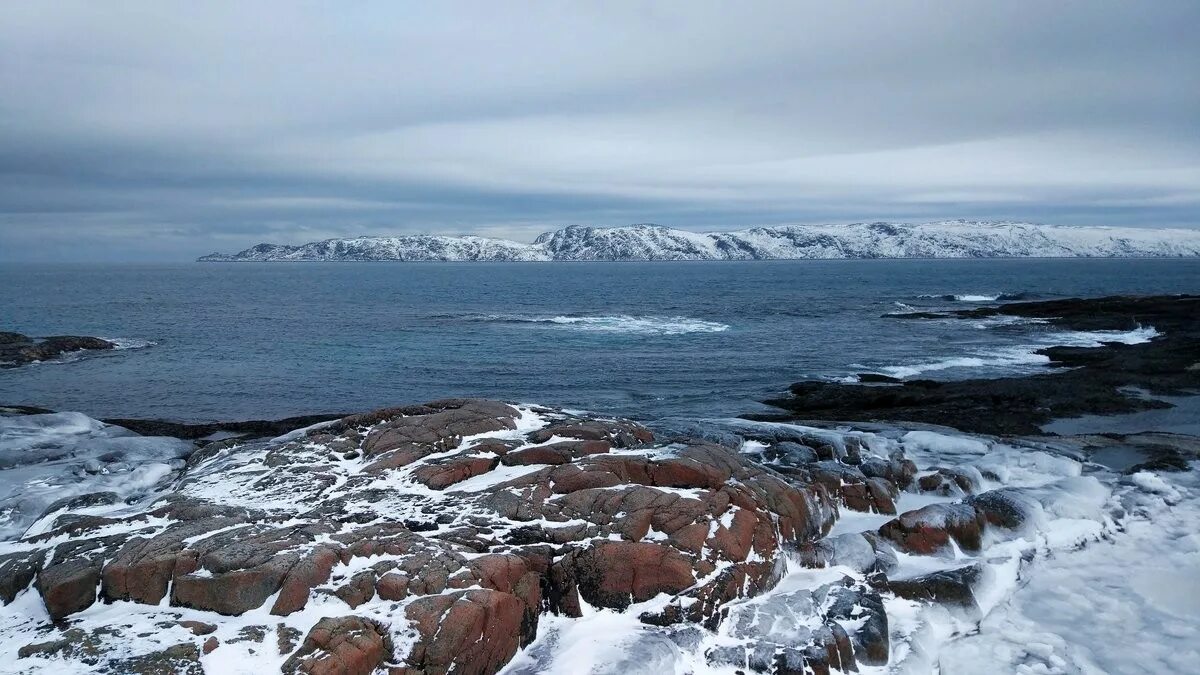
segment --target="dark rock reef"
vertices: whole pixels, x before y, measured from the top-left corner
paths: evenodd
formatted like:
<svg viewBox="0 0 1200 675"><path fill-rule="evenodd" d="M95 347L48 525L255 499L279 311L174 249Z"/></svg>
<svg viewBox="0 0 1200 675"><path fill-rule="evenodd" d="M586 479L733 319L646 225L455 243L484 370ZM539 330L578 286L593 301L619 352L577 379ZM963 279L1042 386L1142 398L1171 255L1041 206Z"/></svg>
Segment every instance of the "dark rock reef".
<svg viewBox="0 0 1200 675"><path fill-rule="evenodd" d="M84 350L110 350L118 347L115 343L100 338L83 336L52 336L41 338L32 338L19 333L0 331L0 368L12 368L39 361L44 361L56 358L68 353Z"/></svg>
<svg viewBox="0 0 1200 675"><path fill-rule="evenodd" d="M1065 329L1086 331L1155 328L1159 335L1141 344L1106 343L1099 347L1049 347L1038 352L1048 357L1053 371L1029 376L951 381L917 380L900 381L872 376L856 384L808 380L791 385L788 395L765 402L788 413L748 416L759 420L791 420L900 421L936 424L976 433L1022 435L1041 434L1041 426L1054 419L1076 417L1086 414L1113 414L1167 407L1171 404L1130 391L1135 388L1153 395L1180 395L1200 391L1200 296L1115 297L1024 302L952 312L895 316L907 318L983 318L997 316L1036 318Z"/></svg>

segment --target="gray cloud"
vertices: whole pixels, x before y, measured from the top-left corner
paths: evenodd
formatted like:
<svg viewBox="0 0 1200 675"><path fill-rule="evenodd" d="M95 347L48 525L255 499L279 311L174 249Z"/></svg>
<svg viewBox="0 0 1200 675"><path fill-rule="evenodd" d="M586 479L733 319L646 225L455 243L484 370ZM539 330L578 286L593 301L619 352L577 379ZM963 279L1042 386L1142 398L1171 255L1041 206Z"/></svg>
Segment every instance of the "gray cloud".
<svg viewBox="0 0 1200 675"><path fill-rule="evenodd" d="M475 232L526 240L545 229L576 222L606 224L651 221L698 229L794 222L971 217L1086 223L1200 226L1200 48L1190 31L1200 24L1200 4L1095 2L1080 3L770 3L276 3L11 3L0 22L0 260L109 259L186 259L215 250L236 250L263 240L292 243L330 236L406 232Z"/></svg>

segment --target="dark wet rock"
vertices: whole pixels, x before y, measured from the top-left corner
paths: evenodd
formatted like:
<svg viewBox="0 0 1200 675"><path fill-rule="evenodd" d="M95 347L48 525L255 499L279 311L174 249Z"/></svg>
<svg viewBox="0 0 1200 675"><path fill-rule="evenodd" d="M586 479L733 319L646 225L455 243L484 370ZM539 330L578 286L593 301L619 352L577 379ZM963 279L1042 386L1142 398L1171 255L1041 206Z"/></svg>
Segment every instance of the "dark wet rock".
<svg viewBox="0 0 1200 675"><path fill-rule="evenodd" d="M879 594L869 587L861 584L856 584L843 588L835 593L835 601L830 607L828 617L833 619L859 623L849 636L853 645L854 653L859 662L869 665L884 665L888 663L890 650L889 629L888 619L882 599Z"/></svg>
<svg viewBox="0 0 1200 675"><path fill-rule="evenodd" d="M892 384L901 382L902 380L898 378L878 373L859 373L857 376L859 382L866 384Z"/></svg>
<svg viewBox="0 0 1200 675"><path fill-rule="evenodd" d="M1200 296L1145 296L1022 302L965 310L936 317L974 319L998 316L1037 318L1061 328L1075 330L1128 330L1151 325L1161 334L1149 342L1133 345L1109 343L1097 348L1051 347L1039 351L1050 358L1056 371L1016 377L951 381L909 380L893 385L815 381L798 382L790 387L790 396L766 401L788 412L784 415L750 415L754 419L893 420L938 424L970 432L1003 435L1033 435L1041 433L1041 426L1056 418L1068 418L1088 414L1113 414L1168 407L1170 403L1129 393L1132 386L1157 395L1179 395L1200 389L1200 369L1191 367L1200 360Z"/></svg>
<svg viewBox="0 0 1200 675"><path fill-rule="evenodd" d="M185 423L166 420L150 419L108 418L101 420L107 423L117 425L146 436L167 436L189 440L195 440L221 433L237 434L239 438L228 440L227 445L233 445L244 442L248 439L277 437L292 431L321 423L342 419L346 415L338 414L316 414L285 418L276 420L251 420L228 422Z"/></svg>
<svg viewBox="0 0 1200 675"><path fill-rule="evenodd" d="M920 477L917 481L918 489L922 492L936 493L945 496L959 496L975 494L982 488L982 477L978 471L972 467L937 467L929 474Z"/></svg>
<svg viewBox="0 0 1200 675"><path fill-rule="evenodd" d="M1019 531L1042 510L1040 504L1017 489L1006 488L987 492L970 497L964 501L982 515L989 526L1015 531Z"/></svg>
<svg viewBox="0 0 1200 675"><path fill-rule="evenodd" d="M710 649L705 656L710 663L745 669L752 672L789 673L848 672L857 671L858 663L885 664L888 657L888 629L881 599L874 588L846 579L809 590L798 590L772 596L766 602L748 603L730 608L727 623L729 635L743 643ZM846 630L845 625L854 626L852 631Z"/></svg>
<svg viewBox="0 0 1200 675"><path fill-rule="evenodd" d="M205 675L200 660L201 651L196 645L189 643L181 643L159 651L128 658L111 660L109 664L108 672L119 673L128 673L132 675ZM217 638L209 638L204 653L209 653L208 642L213 642Z"/></svg>
<svg viewBox="0 0 1200 675"><path fill-rule="evenodd" d="M811 542L799 544L796 549L800 561L805 567L820 568L835 566L844 566L863 574L879 572L888 573L898 564L890 544L873 533L866 533L848 533Z"/></svg>
<svg viewBox="0 0 1200 675"><path fill-rule="evenodd" d="M38 339L12 332L0 332L0 368L15 367L39 361L51 360L67 353L85 350L110 350L116 348L116 343L95 337L77 336L52 336Z"/></svg>
<svg viewBox="0 0 1200 675"><path fill-rule="evenodd" d="M983 572L979 564L956 569L941 571L903 580L890 580L883 584L883 588L899 597L957 607L966 610L973 616L977 617L981 614L973 590L982 577Z"/></svg>
<svg viewBox="0 0 1200 675"><path fill-rule="evenodd" d="M27 588L33 582L45 561L45 550L32 550L0 555L0 602L7 604L12 602L19 593Z"/></svg>

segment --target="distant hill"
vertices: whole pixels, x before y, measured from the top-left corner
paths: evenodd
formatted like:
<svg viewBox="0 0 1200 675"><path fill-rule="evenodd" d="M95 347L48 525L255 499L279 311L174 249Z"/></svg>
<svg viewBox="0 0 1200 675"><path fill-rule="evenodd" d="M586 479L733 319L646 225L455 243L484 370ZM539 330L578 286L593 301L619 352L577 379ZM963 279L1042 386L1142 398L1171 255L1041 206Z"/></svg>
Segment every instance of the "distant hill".
<svg viewBox="0 0 1200 675"><path fill-rule="evenodd" d="M203 262L283 261L552 261L743 260L897 258L1111 257L1200 257L1200 230L1041 225L1032 223L960 221L913 224L881 222L840 225L790 225L723 232L698 233L650 224L605 228L574 225L541 235L531 244L474 236L413 235L332 239L295 246L263 243L235 254L216 253L198 258Z"/></svg>

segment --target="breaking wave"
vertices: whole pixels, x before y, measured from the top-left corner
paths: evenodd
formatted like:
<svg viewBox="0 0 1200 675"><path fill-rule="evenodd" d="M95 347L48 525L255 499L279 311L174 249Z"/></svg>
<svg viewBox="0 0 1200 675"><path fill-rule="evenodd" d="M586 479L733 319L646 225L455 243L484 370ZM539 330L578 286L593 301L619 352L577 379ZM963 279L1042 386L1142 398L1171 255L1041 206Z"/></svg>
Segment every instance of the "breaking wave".
<svg viewBox="0 0 1200 675"><path fill-rule="evenodd" d="M715 333L727 331L731 326L722 323L681 316L666 317L660 316L610 315L592 316L572 316L564 315L544 317L516 316L487 314L489 315L474 315L466 318L476 321L535 324L591 332L639 335L679 335L695 333Z"/></svg>
<svg viewBox="0 0 1200 675"><path fill-rule="evenodd" d="M1039 297L1037 294L1028 292L1018 292L1016 293L980 294L947 294L935 295L929 294L917 296L921 299L935 299L950 302L980 303L984 302L1029 300Z"/></svg>
<svg viewBox="0 0 1200 675"><path fill-rule="evenodd" d="M104 339L115 344L117 350L136 349L140 349L158 345L157 342L149 340L137 338L105 337Z"/></svg>
<svg viewBox="0 0 1200 675"><path fill-rule="evenodd" d="M986 349L970 354L923 362L878 368L876 372L896 378L911 378L923 373L962 368L983 369L1007 369L1048 364L1051 359L1038 351L1055 346L1082 347L1098 347L1105 343L1138 344L1146 342L1161 334L1153 327L1140 327L1129 331L1058 331L1047 333L1034 343L1025 345Z"/></svg>

